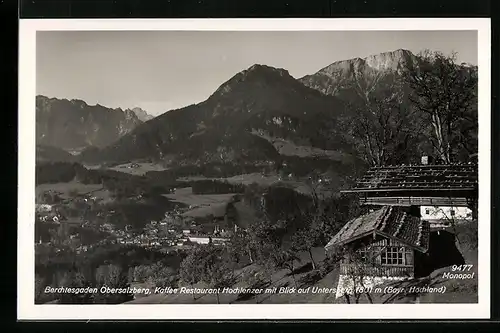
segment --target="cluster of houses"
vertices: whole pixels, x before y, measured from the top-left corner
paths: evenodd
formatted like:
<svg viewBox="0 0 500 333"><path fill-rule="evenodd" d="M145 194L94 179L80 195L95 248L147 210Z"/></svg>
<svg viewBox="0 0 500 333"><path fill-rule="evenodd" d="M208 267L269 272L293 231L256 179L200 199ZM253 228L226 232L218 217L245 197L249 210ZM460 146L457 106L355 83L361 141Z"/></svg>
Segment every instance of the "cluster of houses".
<svg viewBox="0 0 500 333"><path fill-rule="evenodd" d="M162 236L143 233L136 235L127 234L123 236L119 236L111 242L115 243L135 245L146 247L182 247L194 244L210 244L219 245L223 244L229 240L229 238L211 233L204 234L194 233L189 229L185 229L180 233L172 233Z"/></svg>
<svg viewBox="0 0 500 333"><path fill-rule="evenodd" d="M38 221L43 222L52 223L56 223L58 224L62 218L54 208L53 205L47 204L36 204L35 207L35 211Z"/></svg>
<svg viewBox="0 0 500 333"><path fill-rule="evenodd" d="M227 223L230 219L234 223L234 217L228 211L227 206L220 209L215 209L214 214L210 215L200 223L196 221L198 216L191 216L185 213L193 210L184 211L180 210L171 211L167 212L162 220L158 221L150 221L141 233L132 232L132 226L128 225L123 229L115 227L113 223L103 223L98 226L97 230L110 234L109 238L96 245L103 243L114 243L134 245L145 247L187 247L194 244L224 244L229 238L232 232L238 229L236 224ZM72 224L83 227L94 228L92 224L82 218L71 219L69 220L59 215L58 210L56 205L43 204L37 204L36 208L38 219L44 222L53 222L59 224L64 223L69 225ZM84 252L89 250L89 246L78 246L77 252ZM91 198L80 198L83 200L91 200Z"/></svg>
<svg viewBox="0 0 500 333"><path fill-rule="evenodd" d="M98 201L98 198L89 194L84 194L76 198L66 199L61 201L61 202L49 204L45 203L35 204L35 211L38 221L43 222L54 223L58 224L62 221L67 219L59 213L59 208L60 206L72 201L79 201L89 205ZM49 195L52 191L48 191Z"/></svg>
<svg viewBox="0 0 500 333"><path fill-rule="evenodd" d="M182 212L173 211L175 212L166 212L164 218L159 221L150 221L143 229L142 233L131 233L131 226L126 226L125 230L121 229L117 229L114 225L107 223L101 225L100 230L108 233L113 236L111 242L115 243L135 245L145 247L187 247L194 244L211 244L218 245L227 242L233 230L237 230L236 224L231 230L227 230L222 223L218 223L218 219L214 218L212 223L197 224L194 220L182 215Z"/></svg>
<svg viewBox="0 0 500 333"><path fill-rule="evenodd" d="M193 244L202 244L204 245L209 244L218 245L222 245L228 241L231 233L227 231L216 226L212 233L198 233L194 232L190 229L186 229L182 230L182 236L178 238L176 246L183 246Z"/></svg>

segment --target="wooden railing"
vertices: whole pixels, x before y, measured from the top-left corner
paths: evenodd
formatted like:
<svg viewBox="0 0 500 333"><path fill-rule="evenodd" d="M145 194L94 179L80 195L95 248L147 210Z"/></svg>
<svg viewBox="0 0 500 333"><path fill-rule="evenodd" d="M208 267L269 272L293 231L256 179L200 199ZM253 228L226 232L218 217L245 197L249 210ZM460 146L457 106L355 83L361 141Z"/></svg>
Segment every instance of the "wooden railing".
<svg viewBox="0 0 500 333"><path fill-rule="evenodd" d="M366 198L361 197L359 201L363 204L372 205L393 205L398 206L402 205L407 206L447 206L452 205L456 207L462 206L466 207L470 205L470 201L465 198L457 198L435 197L364 197Z"/></svg>
<svg viewBox="0 0 500 333"><path fill-rule="evenodd" d="M371 276L388 277L413 277L413 266L398 266L394 265L390 266L381 265L377 266L373 266L357 264L340 264L340 274L347 275Z"/></svg>

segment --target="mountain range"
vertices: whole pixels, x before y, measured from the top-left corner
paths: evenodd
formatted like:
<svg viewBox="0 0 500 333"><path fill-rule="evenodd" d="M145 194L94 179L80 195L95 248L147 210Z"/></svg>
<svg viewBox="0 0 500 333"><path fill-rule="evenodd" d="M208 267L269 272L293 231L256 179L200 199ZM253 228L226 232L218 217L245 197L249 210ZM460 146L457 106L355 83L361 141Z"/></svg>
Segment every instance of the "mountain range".
<svg viewBox="0 0 500 333"><path fill-rule="evenodd" d="M404 65L420 60L409 51L402 49L368 57L335 62L313 74L295 80L287 70L256 64L238 73L224 83L205 101L168 112L149 120L140 111L107 109L101 106L89 106L81 101L56 100L37 96L37 143L62 148L87 146L77 158L83 163L124 162L144 159L173 162L186 165L212 163L267 163L279 159L284 155L295 155L304 158L321 155L325 158L347 163L357 154L350 129L355 115L349 104L355 102L365 103L387 91L404 95L406 91L400 80ZM69 132L73 133L72 139L66 139Z"/></svg>
<svg viewBox="0 0 500 333"><path fill-rule="evenodd" d="M54 98L38 95L36 99L36 131L37 145L50 146L68 150L76 150L92 146L102 148L114 142L124 135L132 131L135 127L152 118L144 110L137 108L123 110L110 108L100 105L88 105L85 101L75 99L71 100Z"/></svg>

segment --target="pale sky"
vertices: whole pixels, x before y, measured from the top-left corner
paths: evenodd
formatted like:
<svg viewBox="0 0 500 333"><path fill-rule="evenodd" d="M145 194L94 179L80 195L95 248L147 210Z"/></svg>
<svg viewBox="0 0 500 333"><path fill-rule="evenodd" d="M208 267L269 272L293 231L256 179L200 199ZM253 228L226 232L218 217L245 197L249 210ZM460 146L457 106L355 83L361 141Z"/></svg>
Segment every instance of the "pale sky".
<svg viewBox="0 0 500 333"><path fill-rule="evenodd" d="M435 50L448 54L454 51L458 53L458 62L465 62L477 65L477 31L343 31L270 32L149 31L37 31L37 93L51 97L83 100L92 106L97 103L112 108L127 108L140 107L154 115L203 101L223 83L239 72L257 63L285 69L295 78L314 73L332 62L397 50L401 48L417 53L425 49Z"/></svg>

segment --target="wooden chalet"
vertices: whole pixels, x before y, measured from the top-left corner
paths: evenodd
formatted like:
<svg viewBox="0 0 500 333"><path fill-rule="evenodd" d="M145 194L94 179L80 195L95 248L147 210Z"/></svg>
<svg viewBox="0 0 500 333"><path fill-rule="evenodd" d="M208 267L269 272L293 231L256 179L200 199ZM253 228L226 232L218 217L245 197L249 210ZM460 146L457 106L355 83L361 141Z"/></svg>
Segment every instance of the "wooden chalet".
<svg viewBox="0 0 500 333"><path fill-rule="evenodd" d="M430 165L408 165L377 167L370 168L352 189L343 191L343 193L358 193L363 204L373 205L404 206L439 206L468 207L476 211L478 192L478 173L477 164L467 164Z"/></svg>
<svg viewBox="0 0 500 333"><path fill-rule="evenodd" d="M429 246L429 223L411 215L407 208L385 206L377 210L364 215L347 222L325 247L327 253L341 251L342 255L340 270L340 275L359 275L375 277L403 277L410 278L414 276L415 266L418 262L419 253L426 253Z"/></svg>
<svg viewBox="0 0 500 333"><path fill-rule="evenodd" d="M473 218L477 218L478 172L476 164L462 164L436 165L408 165L373 167L350 189L341 192L346 193L357 193L362 204L383 207L347 222L325 247L326 253L342 249L342 259L340 269L340 275L361 275L379 277L414 277L417 269L422 266L419 261L426 262L425 256L429 254L430 230L429 222L421 218L420 206L429 206L469 207L473 213Z"/></svg>

